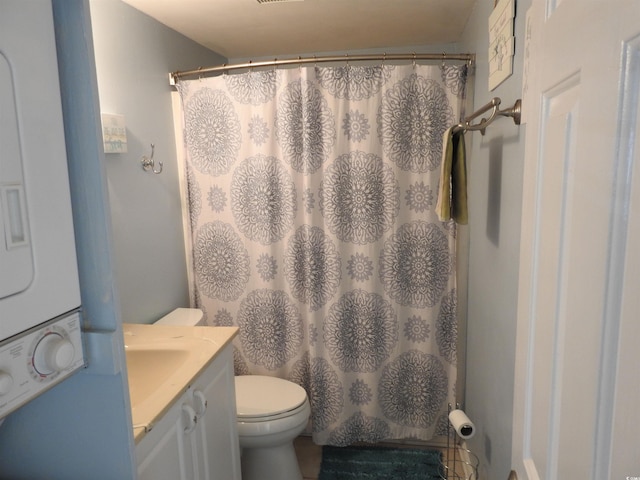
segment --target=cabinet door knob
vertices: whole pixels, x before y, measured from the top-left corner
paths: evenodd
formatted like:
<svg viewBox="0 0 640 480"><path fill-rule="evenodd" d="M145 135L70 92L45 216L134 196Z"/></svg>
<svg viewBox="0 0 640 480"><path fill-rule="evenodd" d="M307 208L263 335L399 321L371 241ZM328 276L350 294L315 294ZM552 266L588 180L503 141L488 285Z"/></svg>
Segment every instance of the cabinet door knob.
<svg viewBox="0 0 640 480"><path fill-rule="evenodd" d="M203 392L199 390L195 390L193 396L194 394L194 405L196 408L196 412L199 418L203 416L205 413L208 405L206 397Z"/></svg>
<svg viewBox="0 0 640 480"><path fill-rule="evenodd" d="M198 417L194 409L190 405L184 404L182 406L182 410L186 417L186 425L184 428L184 433L187 434L191 433L195 429L197 425L197 421Z"/></svg>

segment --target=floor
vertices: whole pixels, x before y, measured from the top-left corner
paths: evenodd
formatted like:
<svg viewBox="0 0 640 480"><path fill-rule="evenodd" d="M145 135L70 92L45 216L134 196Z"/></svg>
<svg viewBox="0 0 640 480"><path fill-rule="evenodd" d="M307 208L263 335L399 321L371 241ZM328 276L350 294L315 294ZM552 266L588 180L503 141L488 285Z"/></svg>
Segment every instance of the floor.
<svg viewBox="0 0 640 480"><path fill-rule="evenodd" d="M300 435L294 442L296 452L304 480L317 480L319 473L322 456L322 447L313 443L310 436ZM456 462L456 468L453 474L448 477L452 480L475 480L473 475L469 473L464 473L462 462ZM414 445L404 445L392 444L391 446L401 448L405 447L412 448L421 448ZM442 449L446 460L446 448Z"/></svg>
<svg viewBox="0 0 640 480"><path fill-rule="evenodd" d="M319 472L322 455L322 447L314 444L309 436L299 436L294 442L294 444L300 467L304 480L317 480Z"/></svg>

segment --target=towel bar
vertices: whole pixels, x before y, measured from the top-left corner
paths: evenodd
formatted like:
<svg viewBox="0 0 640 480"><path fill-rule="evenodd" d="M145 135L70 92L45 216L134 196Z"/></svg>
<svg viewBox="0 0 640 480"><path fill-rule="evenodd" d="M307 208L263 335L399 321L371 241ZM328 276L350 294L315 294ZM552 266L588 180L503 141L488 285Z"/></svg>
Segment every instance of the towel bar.
<svg viewBox="0 0 640 480"><path fill-rule="evenodd" d="M501 99L498 97L494 97L494 98L471 115L467 117L460 123L454 127L454 132L465 131L474 131L479 130L484 135L487 127L499 116L511 117L516 125L520 125L521 121L521 99L516 100L512 107L502 110L498 109L501 103ZM492 110L488 118L482 118L479 123L475 124L472 123L473 120L486 112Z"/></svg>

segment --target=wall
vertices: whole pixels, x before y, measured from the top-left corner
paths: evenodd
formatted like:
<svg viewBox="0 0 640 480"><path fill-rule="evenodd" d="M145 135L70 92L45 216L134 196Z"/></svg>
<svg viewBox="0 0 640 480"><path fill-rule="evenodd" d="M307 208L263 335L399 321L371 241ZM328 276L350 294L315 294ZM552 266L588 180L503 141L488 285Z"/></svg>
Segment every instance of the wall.
<svg viewBox="0 0 640 480"><path fill-rule="evenodd" d="M201 46L118 0L90 0L96 68L101 112L125 115L127 129L128 153L106 155L105 161L112 220L116 282L118 288L123 322L149 323L177 307L189 305L182 226L182 216L178 180L172 109L168 72L225 63L226 59ZM163 173L157 175L143 171L139 162L143 155L150 156L150 143L155 145L155 159L164 161Z"/></svg>
<svg viewBox="0 0 640 480"><path fill-rule="evenodd" d="M469 254L466 410L478 427L477 433L468 445L480 456L482 479L506 479L510 470L512 426L518 269L524 151L526 126L516 127L510 118L500 118L491 126L483 137L478 131L467 136L471 146L469 157L470 250ZM522 80L525 14L532 0L518 0L516 7L516 51L512 75L493 91L488 91L488 19L493 7L493 1L478 1L460 42L460 51L476 51L475 102L476 108L485 104L494 96L502 97L504 109L522 96Z"/></svg>

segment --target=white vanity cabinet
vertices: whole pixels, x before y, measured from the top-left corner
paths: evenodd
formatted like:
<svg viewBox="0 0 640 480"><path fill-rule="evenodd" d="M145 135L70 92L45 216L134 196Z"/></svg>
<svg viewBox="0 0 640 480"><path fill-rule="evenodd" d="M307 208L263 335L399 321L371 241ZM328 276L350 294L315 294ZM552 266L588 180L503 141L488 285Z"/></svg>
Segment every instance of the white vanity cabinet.
<svg viewBox="0 0 640 480"><path fill-rule="evenodd" d="M143 480L240 480L240 452L237 432L232 347L229 343L216 357L202 373L196 377L187 390L169 409L155 425L140 441L136 447L138 462L138 479Z"/></svg>

